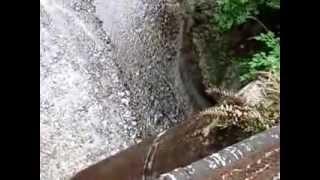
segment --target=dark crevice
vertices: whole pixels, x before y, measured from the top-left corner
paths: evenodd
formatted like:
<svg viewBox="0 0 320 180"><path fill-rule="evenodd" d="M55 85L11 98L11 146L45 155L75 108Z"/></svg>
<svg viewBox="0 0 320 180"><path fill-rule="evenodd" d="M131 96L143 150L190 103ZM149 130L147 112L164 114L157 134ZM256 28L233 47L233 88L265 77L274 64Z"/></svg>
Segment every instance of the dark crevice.
<svg viewBox="0 0 320 180"><path fill-rule="evenodd" d="M189 94L190 100L194 107L196 111L209 107L215 104L216 102L208 96L205 92L205 87L203 83L203 79L199 65L198 66L197 54L195 51L194 42L193 44L192 22L189 18L185 20L185 25L183 29L183 33L181 53L181 57L179 65L179 70L182 81L188 94Z"/></svg>

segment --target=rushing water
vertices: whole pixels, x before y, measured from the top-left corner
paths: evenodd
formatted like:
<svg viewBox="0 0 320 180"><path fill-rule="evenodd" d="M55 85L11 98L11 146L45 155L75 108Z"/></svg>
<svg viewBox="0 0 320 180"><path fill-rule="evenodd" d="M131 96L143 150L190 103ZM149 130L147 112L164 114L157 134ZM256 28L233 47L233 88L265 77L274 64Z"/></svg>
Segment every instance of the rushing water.
<svg viewBox="0 0 320 180"><path fill-rule="evenodd" d="M73 2L68 1L40 0L40 6L40 100L40 125L41 129L40 152L41 163L40 168L40 180L66 179L82 168L122 149L133 143L134 134L130 137L130 133L134 133L134 123L131 111L128 105L130 93L123 86L118 76L117 68L111 57L112 49L110 42L110 38L102 28L99 20L93 15L94 7L90 2L83 1Z"/></svg>
<svg viewBox="0 0 320 180"><path fill-rule="evenodd" d="M179 4L172 0L148 1L140 0L40 0L40 124L41 130L40 151L40 179L45 180L67 179L77 171L89 165L115 153L134 143L138 137L143 138L157 133L174 125L192 110L186 91L179 73L179 52L181 44L183 21ZM184 76L185 80L189 77Z"/></svg>

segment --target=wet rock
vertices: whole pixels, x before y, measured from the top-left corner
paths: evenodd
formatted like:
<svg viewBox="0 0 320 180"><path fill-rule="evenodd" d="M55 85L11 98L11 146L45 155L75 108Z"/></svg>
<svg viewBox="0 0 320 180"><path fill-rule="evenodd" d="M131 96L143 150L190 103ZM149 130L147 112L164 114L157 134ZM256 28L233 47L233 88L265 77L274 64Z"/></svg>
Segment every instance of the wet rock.
<svg viewBox="0 0 320 180"><path fill-rule="evenodd" d="M97 0L93 1L87 0L40 0L40 116L41 136L40 145L41 153L40 178L45 180L56 179L65 179L84 167L113 154L136 142L135 138L145 138L173 126L194 110L189 95L186 91L180 76L179 64L181 57L179 53L184 23L182 7L174 1L163 0L158 1L125 0L113 1Z"/></svg>
<svg viewBox="0 0 320 180"><path fill-rule="evenodd" d="M95 0L97 17L102 20L104 29L112 34L113 44L117 49L113 56L121 74L120 76L130 94L130 102L132 110L136 117L139 129L145 138L150 135L154 135L158 133L163 129L168 128L175 124L187 114L191 114L193 108L188 99L188 95L185 91L179 73L179 50L181 49L182 27L184 22L183 15L183 10L177 2L164 0L156 1L125 0L109 2L110 1ZM164 112L164 116L155 116Z"/></svg>

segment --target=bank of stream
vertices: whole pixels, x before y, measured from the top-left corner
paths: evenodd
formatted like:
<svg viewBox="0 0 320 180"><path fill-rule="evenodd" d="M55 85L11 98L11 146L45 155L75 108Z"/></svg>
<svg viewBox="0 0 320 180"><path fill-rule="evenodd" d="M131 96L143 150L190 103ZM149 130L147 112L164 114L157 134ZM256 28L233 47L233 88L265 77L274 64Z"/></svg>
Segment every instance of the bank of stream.
<svg viewBox="0 0 320 180"><path fill-rule="evenodd" d="M204 92L208 88L205 70L209 65L211 83L227 89L240 89L236 73L225 58L217 55L224 44L219 44L208 20L212 9L211 1L188 1L162 0L158 1L130 0L106 1L102 0L88 1L41 0L40 13L40 40L41 92L40 96L41 154L40 179L65 179L81 169L119 152L141 141L145 144L151 143L150 138L191 118L194 113L217 104L215 99ZM217 150L227 145L222 145L213 149ZM148 147L143 147L143 152L147 151ZM191 160L182 160L190 163ZM193 160L201 157L195 156ZM209 59L211 64L206 63ZM231 141L236 142L238 138Z"/></svg>
<svg viewBox="0 0 320 180"><path fill-rule="evenodd" d="M141 52L138 57L131 57L130 60L139 67L127 70L122 77L124 82L128 82L130 91L136 91L131 87L140 87L138 91L143 91L144 96L132 96L134 109L141 107L141 102L151 103L147 108L152 111L142 111L142 116L138 116L138 124L142 125L145 129L139 129L142 133L142 142L135 145L81 171L74 179L80 180L89 178L102 179L109 177L116 179L153 179L162 173L170 171L178 167L185 166L210 154L242 140L256 133L259 128L267 129L263 121L266 116L261 114L245 100L252 99L255 104L259 103L264 86L263 80L245 88L235 95L227 90L238 91L242 86L239 82L237 67L231 63L228 55L230 48L236 50L248 36L254 36L262 30L260 24L244 25L248 28L235 28L230 32L222 35L216 32L209 21L212 10L207 1L203 2L196 2L186 1L181 3L163 2L169 4L160 4L157 11L152 8L146 11L156 12L161 18L155 20L156 25L145 24L141 26L160 36L154 36L146 42L147 46L141 45L147 51L156 47L152 52L160 56L148 58L148 52ZM164 106L154 109L154 100L163 105L169 101L177 103L173 107L180 109L180 116L172 116L172 110L167 112L165 117L160 118L158 123L150 123L149 118L153 119L159 110L163 110ZM228 98L233 101L221 101L221 97L216 98L206 90L213 87L218 87L214 92ZM160 83L164 78L171 91L156 91L155 87L162 87ZM133 64L127 64L129 59L118 57L120 68L124 69ZM167 93L173 94L174 99L157 99ZM155 66L149 70L140 65L149 62ZM129 55L133 52L120 49L122 55ZM142 76L129 75L136 71L144 72ZM120 169L128 173L120 173L112 169ZM146 90L140 84L152 86ZM145 82L135 78L147 78ZM197 10L205 8L206 13ZM160 76L161 72L171 73ZM245 48L249 51L253 48ZM154 76L154 72L160 73ZM145 133L147 129L151 133ZM170 58L164 56L169 54ZM161 133L156 132L162 129ZM252 128L247 131L247 127ZM173 112L178 109L174 108Z"/></svg>

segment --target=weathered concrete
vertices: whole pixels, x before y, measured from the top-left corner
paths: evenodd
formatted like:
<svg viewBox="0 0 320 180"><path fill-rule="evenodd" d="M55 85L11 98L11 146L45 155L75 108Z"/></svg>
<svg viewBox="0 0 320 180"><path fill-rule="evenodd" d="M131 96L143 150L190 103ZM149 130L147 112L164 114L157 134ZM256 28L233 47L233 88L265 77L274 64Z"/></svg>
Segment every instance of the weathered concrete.
<svg viewBox="0 0 320 180"><path fill-rule="evenodd" d="M280 163L279 153L280 149L280 126L278 126L254 136L226 148L205 158L191 164L185 167L179 168L160 176L159 180L204 180L223 179L223 175L228 176L225 180L238 179L246 179L242 177L256 176L262 179L267 177L271 180L273 176L278 176L280 169L279 165ZM230 174L233 169L241 169L242 174L238 173ZM255 172L259 170L262 164L262 169L261 173L248 173L251 171ZM259 159L263 162L260 166ZM268 154L272 155L271 160ZM263 169L266 165L267 169Z"/></svg>
<svg viewBox="0 0 320 180"><path fill-rule="evenodd" d="M277 145L265 148L259 152L253 153L242 159L237 161L230 165L219 169L213 170L209 176L200 179L207 180L237 180L241 179L254 180L267 180L265 179L280 180L280 144Z"/></svg>

